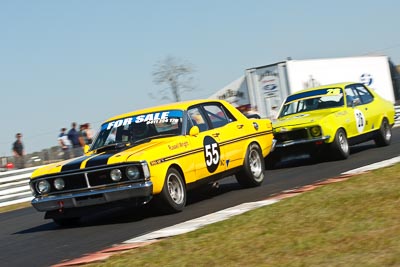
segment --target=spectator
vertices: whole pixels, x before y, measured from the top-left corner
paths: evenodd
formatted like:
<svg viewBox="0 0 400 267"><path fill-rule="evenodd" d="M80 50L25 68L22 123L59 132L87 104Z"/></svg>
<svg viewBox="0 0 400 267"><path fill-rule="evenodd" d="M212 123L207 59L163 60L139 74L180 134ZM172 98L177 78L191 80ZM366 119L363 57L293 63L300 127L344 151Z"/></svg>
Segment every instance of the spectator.
<svg viewBox="0 0 400 267"><path fill-rule="evenodd" d="M67 134L65 133L66 129L67 128L63 128L62 127L61 132L58 137L58 140L61 148L63 152L63 159L65 160L70 158L71 142L69 139Z"/></svg>
<svg viewBox="0 0 400 267"><path fill-rule="evenodd" d="M82 140L82 139L76 129L76 123L74 122L72 123L72 127L68 132L68 139L70 140L72 147L72 153L74 157L78 157L83 155Z"/></svg>
<svg viewBox="0 0 400 267"><path fill-rule="evenodd" d="M15 167L18 169L21 169L25 167L24 157L25 153L22 141L21 142L22 135L21 133L17 133L16 135L16 139L17 139L13 144L13 148L12 148L14 156L15 163Z"/></svg>
<svg viewBox="0 0 400 267"><path fill-rule="evenodd" d="M85 124L81 124L79 128L79 135L81 146L84 147L87 143L87 135L85 129Z"/></svg>
<svg viewBox="0 0 400 267"><path fill-rule="evenodd" d="M91 128L90 129L90 125L91 124L88 123L84 124L85 128L85 129L87 140L86 144L90 145L92 143L93 139L93 132Z"/></svg>

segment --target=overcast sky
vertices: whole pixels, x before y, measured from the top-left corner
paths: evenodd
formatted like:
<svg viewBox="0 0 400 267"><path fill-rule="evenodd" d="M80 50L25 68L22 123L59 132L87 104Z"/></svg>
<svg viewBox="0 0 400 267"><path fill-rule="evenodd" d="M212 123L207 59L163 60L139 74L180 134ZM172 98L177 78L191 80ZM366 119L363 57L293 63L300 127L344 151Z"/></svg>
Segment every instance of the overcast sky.
<svg viewBox="0 0 400 267"><path fill-rule="evenodd" d="M283 61L288 57L300 59L358 56L369 54L387 54L395 64L400 64L400 35L398 31L400 2L395 0L367 1L297 1L207 0L195 1L159 0L147 1L121 0L109 1L95 0L44 1L0 0L0 79L1 105L0 156L11 156L11 146L17 132L23 132L23 140L28 153L57 145L57 136L61 127L70 128L71 122L83 123L90 122L96 130L101 121L117 114L166 102L149 96L149 92L156 93L161 88L153 82L152 73L157 62L168 56L172 56L195 67L194 79L195 91L183 95L183 99L206 98L217 90L244 74L244 69Z"/></svg>

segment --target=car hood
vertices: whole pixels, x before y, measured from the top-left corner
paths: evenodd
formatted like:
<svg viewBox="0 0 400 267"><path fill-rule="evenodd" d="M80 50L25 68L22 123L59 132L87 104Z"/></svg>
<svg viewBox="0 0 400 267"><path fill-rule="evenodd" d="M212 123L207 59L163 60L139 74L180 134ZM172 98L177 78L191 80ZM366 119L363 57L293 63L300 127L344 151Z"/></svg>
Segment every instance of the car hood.
<svg viewBox="0 0 400 267"><path fill-rule="evenodd" d="M294 114L280 118L273 122L273 126L274 130L278 132L292 127L296 128L313 124L314 125L318 122L322 120L326 117L332 114L339 112L339 108L331 108L333 109L329 109L300 113Z"/></svg>
<svg viewBox="0 0 400 267"><path fill-rule="evenodd" d="M130 147L117 150L113 149L98 153L94 151L89 152L85 155L80 157L47 165L39 168L32 173L31 178L36 178L40 176L47 175L69 172L78 171L82 169L105 166L109 165L146 160L149 162L161 154L156 151L162 148L164 152L166 147L176 146L177 141L173 138L164 138L160 139L156 139Z"/></svg>

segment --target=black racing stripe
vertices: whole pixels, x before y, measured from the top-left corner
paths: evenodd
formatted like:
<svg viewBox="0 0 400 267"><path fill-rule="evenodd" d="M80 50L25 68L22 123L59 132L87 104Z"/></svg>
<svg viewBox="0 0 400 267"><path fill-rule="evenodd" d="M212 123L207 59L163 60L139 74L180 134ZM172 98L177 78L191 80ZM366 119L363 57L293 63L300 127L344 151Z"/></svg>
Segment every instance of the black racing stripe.
<svg viewBox="0 0 400 267"><path fill-rule="evenodd" d="M61 172L62 172L74 170L79 170L80 168L81 163L85 160L89 158L91 156L82 156L84 157L80 157L68 163L63 166L62 165Z"/></svg>
<svg viewBox="0 0 400 267"><path fill-rule="evenodd" d="M93 159L89 159L86 164L86 167L90 167L97 166L106 165L108 161L108 159L116 154L117 153L105 153L107 154L102 154L92 158Z"/></svg>
<svg viewBox="0 0 400 267"><path fill-rule="evenodd" d="M167 157L158 159L151 162L151 165L154 165L162 163L171 160L197 153L204 151L203 147L195 149L189 151L177 154ZM233 143L247 139L248 139L272 133L272 129L268 131L260 132L244 136L234 139L219 143L220 146L224 146Z"/></svg>

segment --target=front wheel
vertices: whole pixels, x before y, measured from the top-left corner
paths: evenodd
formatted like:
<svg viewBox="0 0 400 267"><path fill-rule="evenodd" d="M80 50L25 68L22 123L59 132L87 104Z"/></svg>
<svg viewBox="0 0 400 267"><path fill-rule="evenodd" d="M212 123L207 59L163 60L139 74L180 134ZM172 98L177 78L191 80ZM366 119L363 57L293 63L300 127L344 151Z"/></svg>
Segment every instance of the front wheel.
<svg viewBox="0 0 400 267"><path fill-rule="evenodd" d="M245 187L253 187L261 185L264 179L265 164L260 147L256 143L252 143L248 148L246 154L244 162L243 169L235 175L237 180L239 184Z"/></svg>
<svg viewBox="0 0 400 267"><path fill-rule="evenodd" d="M392 135L391 128L386 118L384 118L381 124L381 126L377 133L377 135L374 140L377 146L387 146L391 143L391 139Z"/></svg>
<svg viewBox="0 0 400 267"><path fill-rule="evenodd" d="M158 209L167 213L172 213L182 211L186 204L187 194L185 185L184 180L180 172L174 168L170 168L167 173L161 193L157 196L155 200L157 204Z"/></svg>
<svg viewBox="0 0 400 267"><path fill-rule="evenodd" d="M346 159L348 158L350 153L349 146L346 133L343 129L338 129L335 135L334 141L331 144L331 150L333 155L335 159Z"/></svg>

